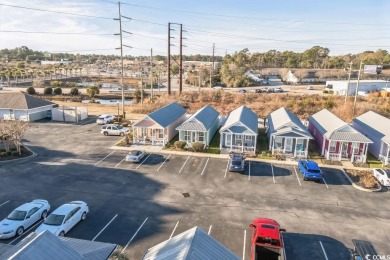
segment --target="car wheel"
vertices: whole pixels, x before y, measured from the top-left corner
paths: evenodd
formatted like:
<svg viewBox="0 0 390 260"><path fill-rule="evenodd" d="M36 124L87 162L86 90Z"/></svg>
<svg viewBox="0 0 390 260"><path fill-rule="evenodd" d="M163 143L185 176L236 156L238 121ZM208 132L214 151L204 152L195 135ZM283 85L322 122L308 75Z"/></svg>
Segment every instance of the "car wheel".
<svg viewBox="0 0 390 260"><path fill-rule="evenodd" d="M82 216L81 217L81 221L84 221L86 218L87 217L86 212L83 212Z"/></svg>
<svg viewBox="0 0 390 260"><path fill-rule="evenodd" d="M63 231L62 230L59 234L60 237L64 237L65 236L65 232Z"/></svg>
<svg viewBox="0 0 390 260"><path fill-rule="evenodd" d="M106 136L108 136L108 132L106 132L102 133Z"/></svg>
<svg viewBox="0 0 390 260"><path fill-rule="evenodd" d="M306 181L307 181L307 178L304 177L303 180Z"/></svg>
<svg viewBox="0 0 390 260"><path fill-rule="evenodd" d="M23 234L24 230L24 229L22 226L20 227L16 230L16 235L19 236Z"/></svg>
<svg viewBox="0 0 390 260"><path fill-rule="evenodd" d="M44 210L41 215L41 218L44 219L47 217L47 210Z"/></svg>
<svg viewBox="0 0 390 260"><path fill-rule="evenodd" d="M124 136L124 133L122 132L121 131L120 136Z"/></svg>
<svg viewBox="0 0 390 260"><path fill-rule="evenodd" d="M381 180L381 183L383 187L384 185L384 180Z"/></svg>

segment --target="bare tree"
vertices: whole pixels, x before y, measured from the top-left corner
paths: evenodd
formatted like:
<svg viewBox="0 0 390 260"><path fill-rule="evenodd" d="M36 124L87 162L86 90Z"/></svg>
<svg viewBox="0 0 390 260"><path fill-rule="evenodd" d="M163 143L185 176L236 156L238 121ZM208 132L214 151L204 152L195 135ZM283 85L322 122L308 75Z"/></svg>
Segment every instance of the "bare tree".
<svg viewBox="0 0 390 260"><path fill-rule="evenodd" d="M21 142L29 126L29 123L24 121L18 120L11 120L7 121L3 120L1 121L0 122L0 140L2 141L7 152L10 150L10 145L12 142L20 155L21 155Z"/></svg>
<svg viewBox="0 0 390 260"><path fill-rule="evenodd" d="M11 143L12 143L10 134L10 130L8 126L7 121L3 120L1 120L0 123L0 141L3 145L4 148L6 152L8 152L10 151L10 147Z"/></svg>

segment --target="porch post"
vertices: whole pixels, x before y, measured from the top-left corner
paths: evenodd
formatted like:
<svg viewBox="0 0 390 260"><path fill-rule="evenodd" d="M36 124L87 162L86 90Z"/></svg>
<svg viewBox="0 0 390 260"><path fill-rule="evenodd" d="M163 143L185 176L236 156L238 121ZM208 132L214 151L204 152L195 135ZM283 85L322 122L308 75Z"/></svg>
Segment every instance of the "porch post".
<svg viewBox="0 0 390 260"><path fill-rule="evenodd" d="M294 159L296 157L297 143L298 138L295 138L295 142L294 155Z"/></svg>
<svg viewBox="0 0 390 260"><path fill-rule="evenodd" d="M308 156L308 147L310 139L306 139L306 144L305 157L306 159Z"/></svg>
<svg viewBox="0 0 390 260"><path fill-rule="evenodd" d="M390 149L389 145L387 145L387 155L385 159L386 166L388 163L389 157Z"/></svg>
<svg viewBox="0 0 390 260"><path fill-rule="evenodd" d="M321 153L322 151L321 155L324 155L325 145L325 140L326 140L323 135L323 140L322 149Z"/></svg>
<svg viewBox="0 0 390 260"><path fill-rule="evenodd" d="M364 145L364 150L363 148L364 154L364 161L362 162L366 162L367 158L367 149L368 151L367 147L368 149L368 145L366 142Z"/></svg>
<svg viewBox="0 0 390 260"><path fill-rule="evenodd" d="M231 139L230 146L230 150L232 150L232 148L233 138L234 134L231 134Z"/></svg>
<svg viewBox="0 0 390 260"><path fill-rule="evenodd" d="M274 154L274 137L272 134L271 138L271 142L270 146L271 144L270 151L271 149L271 154Z"/></svg>
<svg viewBox="0 0 390 260"><path fill-rule="evenodd" d="M222 150L222 145L224 142L224 133L222 132L220 136L220 150Z"/></svg>
<svg viewBox="0 0 390 260"><path fill-rule="evenodd" d="M325 157L329 160L330 146L331 140L328 140L328 147L327 152L328 150L328 155Z"/></svg>
<svg viewBox="0 0 390 260"><path fill-rule="evenodd" d="M341 149L339 151L339 159L341 162L342 154L342 150L343 142L339 142L339 148L341 145ZM337 142L336 144L336 149L337 147Z"/></svg>
<svg viewBox="0 0 390 260"><path fill-rule="evenodd" d="M242 135L241 138L241 150L243 151L241 151L243 154L244 147L245 135Z"/></svg>

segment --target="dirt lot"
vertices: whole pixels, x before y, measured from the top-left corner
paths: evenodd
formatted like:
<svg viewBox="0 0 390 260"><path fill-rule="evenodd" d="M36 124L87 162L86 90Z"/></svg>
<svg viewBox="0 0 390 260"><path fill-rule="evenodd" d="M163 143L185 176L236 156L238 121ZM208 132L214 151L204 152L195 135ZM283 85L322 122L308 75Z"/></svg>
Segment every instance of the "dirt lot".
<svg viewBox="0 0 390 260"><path fill-rule="evenodd" d="M373 176L371 171L350 170L346 170L346 172L353 181L360 186L364 188L371 189L375 189L380 187L379 183L378 182L374 176Z"/></svg>

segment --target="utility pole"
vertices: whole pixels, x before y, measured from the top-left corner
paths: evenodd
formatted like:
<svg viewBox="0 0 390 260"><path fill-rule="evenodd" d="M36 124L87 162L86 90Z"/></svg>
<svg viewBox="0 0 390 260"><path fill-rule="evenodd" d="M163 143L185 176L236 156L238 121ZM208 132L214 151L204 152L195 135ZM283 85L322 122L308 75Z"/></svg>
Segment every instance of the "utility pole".
<svg viewBox="0 0 390 260"><path fill-rule="evenodd" d="M344 102L346 105L348 93L349 89L350 79L352 70L352 66L353 64L351 60L350 65L348 77L347 88L346 87L345 102Z"/></svg>
<svg viewBox="0 0 390 260"><path fill-rule="evenodd" d="M212 88L212 63L210 66L210 88Z"/></svg>
<svg viewBox="0 0 390 260"><path fill-rule="evenodd" d="M153 101L153 72L152 74L153 70L153 49L151 48L150 64L150 76L151 92L151 98Z"/></svg>
<svg viewBox="0 0 390 260"><path fill-rule="evenodd" d="M141 71L141 106L143 106L143 101L144 97L143 93L144 95L143 84L143 73L144 71L142 66Z"/></svg>
<svg viewBox="0 0 390 260"><path fill-rule="evenodd" d="M214 62L215 48L215 43L213 43L212 56L212 75L214 75ZM212 79L210 79L210 87L212 87Z"/></svg>
<svg viewBox="0 0 390 260"><path fill-rule="evenodd" d="M171 23L168 23L168 46L167 63L167 81L168 95L171 95L171 70L170 53L170 49L171 45L170 43L171 35L170 37L171 27Z"/></svg>
<svg viewBox="0 0 390 260"><path fill-rule="evenodd" d="M361 60L360 64L358 76L356 87L355 91L355 95L353 107L353 117L355 114L355 109L357 98L358 91L360 78L362 65L363 65L363 63Z"/></svg>
<svg viewBox="0 0 390 260"><path fill-rule="evenodd" d="M182 52L183 44L182 42L183 38L182 33L183 31L182 24L180 24L180 51L179 56L180 54L179 61L179 96L182 92Z"/></svg>
<svg viewBox="0 0 390 260"><path fill-rule="evenodd" d="M122 31L121 12L121 2L118 2L119 10L119 15L120 33L120 44L121 62L121 81L120 81L122 100L122 116L124 117L125 113L124 102L125 104L124 91L124 87L123 83L124 79L124 73L123 56L123 52Z"/></svg>

